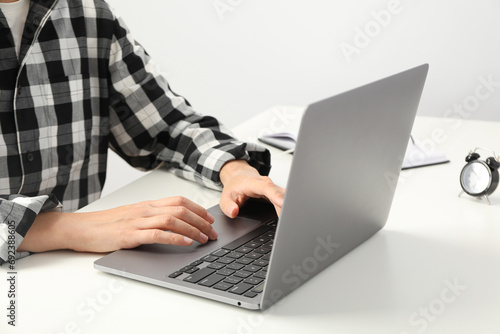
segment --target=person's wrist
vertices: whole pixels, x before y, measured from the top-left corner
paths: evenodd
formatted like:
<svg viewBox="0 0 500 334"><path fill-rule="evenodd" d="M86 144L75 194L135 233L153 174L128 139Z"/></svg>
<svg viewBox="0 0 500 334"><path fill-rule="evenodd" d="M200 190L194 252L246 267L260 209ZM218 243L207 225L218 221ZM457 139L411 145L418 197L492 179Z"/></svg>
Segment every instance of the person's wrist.
<svg viewBox="0 0 500 334"><path fill-rule="evenodd" d="M81 230L82 224L78 223L79 218L85 214L79 213L66 213L59 217L60 221L60 227L59 242L63 249L68 249L76 251L82 251L81 247L82 239L85 238L85 233Z"/></svg>
<svg viewBox="0 0 500 334"><path fill-rule="evenodd" d="M244 160L232 160L225 163L221 169L219 174L220 180L223 185L226 185L232 177L238 173L243 172L249 172L258 174L258 172L255 168L251 166Z"/></svg>
<svg viewBox="0 0 500 334"><path fill-rule="evenodd" d="M36 218L32 226L28 231L23 241L17 250L22 251L40 252L61 249L72 249L72 234L73 234L69 220L69 213L51 212L40 213Z"/></svg>

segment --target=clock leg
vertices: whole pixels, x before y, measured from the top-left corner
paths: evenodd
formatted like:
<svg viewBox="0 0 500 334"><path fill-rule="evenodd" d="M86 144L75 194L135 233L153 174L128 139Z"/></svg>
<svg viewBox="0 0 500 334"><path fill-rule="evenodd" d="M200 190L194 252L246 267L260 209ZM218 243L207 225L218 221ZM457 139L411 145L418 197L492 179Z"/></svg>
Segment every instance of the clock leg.
<svg viewBox="0 0 500 334"><path fill-rule="evenodd" d="M484 195L485 198L488 204L488 205L492 205L491 204L487 195Z"/></svg>

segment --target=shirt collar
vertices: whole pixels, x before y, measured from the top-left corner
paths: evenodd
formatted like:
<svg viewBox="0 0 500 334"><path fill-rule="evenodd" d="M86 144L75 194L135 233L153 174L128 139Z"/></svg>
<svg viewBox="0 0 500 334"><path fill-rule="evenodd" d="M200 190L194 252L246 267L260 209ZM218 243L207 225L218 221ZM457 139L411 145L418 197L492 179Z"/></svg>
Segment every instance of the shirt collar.
<svg viewBox="0 0 500 334"><path fill-rule="evenodd" d="M59 0L31 0L30 10L28 14L25 27L22 39L20 52L19 59L22 60L25 56L36 35L37 31L42 23L45 16L49 14L52 10Z"/></svg>

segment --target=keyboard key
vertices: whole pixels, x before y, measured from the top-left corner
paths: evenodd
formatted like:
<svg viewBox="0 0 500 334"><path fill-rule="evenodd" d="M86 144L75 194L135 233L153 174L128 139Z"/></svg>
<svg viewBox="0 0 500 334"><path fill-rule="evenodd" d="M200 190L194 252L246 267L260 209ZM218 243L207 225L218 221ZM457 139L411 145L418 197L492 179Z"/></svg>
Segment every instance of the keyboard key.
<svg viewBox="0 0 500 334"><path fill-rule="evenodd" d="M207 268L202 268L193 274L185 278L184 281L192 283L196 283L215 272L215 270Z"/></svg>
<svg viewBox="0 0 500 334"><path fill-rule="evenodd" d="M253 298L258 295L258 294L254 292L249 291L245 293L244 296L246 297Z"/></svg>
<svg viewBox="0 0 500 334"><path fill-rule="evenodd" d="M264 260L269 261L270 259L271 253L269 253L261 257L261 260Z"/></svg>
<svg viewBox="0 0 500 334"><path fill-rule="evenodd" d="M225 265L220 263L212 263L207 266L208 268L217 270L221 269L225 267Z"/></svg>
<svg viewBox="0 0 500 334"><path fill-rule="evenodd" d="M237 284L241 282L242 280L241 278L233 277L226 277L226 279L224 279L224 282L231 284Z"/></svg>
<svg viewBox="0 0 500 334"><path fill-rule="evenodd" d="M223 269L222 269L218 271L217 270L217 274L225 276L229 276L233 274L234 272L235 274L235 270L230 270L226 268L225 268Z"/></svg>
<svg viewBox="0 0 500 334"><path fill-rule="evenodd" d="M204 257L200 260L203 260L205 262L210 262L210 263L215 261L219 258L218 257L210 255L208 255Z"/></svg>
<svg viewBox="0 0 500 334"><path fill-rule="evenodd" d="M226 268L232 270L239 270L241 269L246 265L242 264L232 263L228 265L227 264Z"/></svg>
<svg viewBox="0 0 500 334"><path fill-rule="evenodd" d="M244 245L244 247L253 248L251 249L256 248L262 245L262 243L253 241L250 242Z"/></svg>
<svg viewBox="0 0 500 334"><path fill-rule="evenodd" d="M254 259L254 260L259 258L262 257L262 254L256 253L257 252L252 252L245 255L245 257L249 258Z"/></svg>
<svg viewBox="0 0 500 334"><path fill-rule="evenodd" d="M204 262L202 260L198 260L193 262L189 265L194 266L198 266Z"/></svg>
<svg viewBox="0 0 500 334"><path fill-rule="evenodd" d="M238 248L234 251L245 254L251 252L252 250L252 248L243 246Z"/></svg>
<svg viewBox="0 0 500 334"><path fill-rule="evenodd" d="M254 260L253 265L254 265L262 267L266 267L269 263L270 262L260 259L259 259L255 261Z"/></svg>
<svg viewBox="0 0 500 334"><path fill-rule="evenodd" d="M235 260L227 257L223 257L225 258L219 258L217 261L218 263L229 264L233 262Z"/></svg>
<svg viewBox="0 0 500 334"><path fill-rule="evenodd" d="M272 248L274 245L274 241L270 241L266 243L262 246L265 247Z"/></svg>
<svg viewBox="0 0 500 334"><path fill-rule="evenodd" d="M261 268L262 267L251 265L249 265L243 268L244 271L248 271L254 273L260 270Z"/></svg>
<svg viewBox="0 0 500 334"><path fill-rule="evenodd" d="M222 282L220 282L213 286L214 289L222 290L225 291L234 286L233 285L233 284L226 283Z"/></svg>
<svg viewBox="0 0 500 334"><path fill-rule="evenodd" d="M271 248L263 247L259 247L261 248L254 249L254 252L262 254L266 254L270 252L271 252Z"/></svg>
<svg viewBox="0 0 500 334"><path fill-rule="evenodd" d="M266 225L274 229L277 227L277 222L279 221L275 220L271 222Z"/></svg>
<svg viewBox="0 0 500 334"><path fill-rule="evenodd" d="M225 278L226 277L221 275L215 274L213 274L201 280L198 284L201 285L205 286L210 287L214 285Z"/></svg>
<svg viewBox="0 0 500 334"><path fill-rule="evenodd" d="M175 278L181 275L183 272L179 271L175 271L175 272L169 275L168 277L171 278Z"/></svg>
<svg viewBox="0 0 500 334"><path fill-rule="evenodd" d="M268 231L271 230L271 227L267 225L264 225L260 227L235 240L228 244L222 247L223 249L230 250L234 250L238 248L246 243Z"/></svg>
<svg viewBox="0 0 500 334"><path fill-rule="evenodd" d="M193 268L194 267L189 265L187 266L186 266L180 269L179 271L184 272Z"/></svg>
<svg viewBox="0 0 500 334"><path fill-rule="evenodd" d="M263 236L268 238L272 240L273 238L274 240L275 233L274 231L270 231L265 233L264 232Z"/></svg>
<svg viewBox="0 0 500 334"><path fill-rule="evenodd" d="M241 258L236 260L235 262L239 264L243 264L246 265L252 263L254 260L250 258L244 257Z"/></svg>
<svg viewBox="0 0 500 334"><path fill-rule="evenodd" d="M240 253L236 251L234 252L232 252L227 255L228 257L232 258L237 259L243 256L245 254L241 253Z"/></svg>
<svg viewBox="0 0 500 334"><path fill-rule="evenodd" d="M190 269L183 271L186 272L184 273L191 274L199 270L201 268L196 267L191 267Z"/></svg>
<svg viewBox="0 0 500 334"><path fill-rule="evenodd" d="M261 279L265 279L266 277L266 272L262 271L260 271L258 272L253 274L253 277L256 277Z"/></svg>
<svg viewBox="0 0 500 334"><path fill-rule="evenodd" d="M235 294L241 295L252 288L253 288L253 285L248 284L244 283L240 283L236 285L235 285L231 288L228 291Z"/></svg>
<svg viewBox="0 0 500 334"><path fill-rule="evenodd" d="M264 283L261 284L255 287L251 290L253 292L260 293L262 292L264 287Z"/></svg>
<svg viewBox="0 0 500 334"><path fill-rule="evenodd" d="M220 249L216 251L210 254L214 256L220 257L224 256L230 252L229 250L224 249Z"/></svg>
<svg viewBox="0 0 500 334"><path fill-rule="evenodd" d="M251 241L257 242L263 244L270 241L271 239L261 236Z"/></svg>
<svg viewBox="0 0 500 334"><path fill-rule="evenodd" d="M260 279L255 277L250 277L246 279L242 282L254 285L260 284L263 280L264 279Z"/></svg>
<svg viewBox="0 0 500 334"><path fill-rule="evenodd" d="M246 278L250 276L251 276L251 272L245 271L236 271L238 272L234 273L234 276L242 278Z"/></svg>

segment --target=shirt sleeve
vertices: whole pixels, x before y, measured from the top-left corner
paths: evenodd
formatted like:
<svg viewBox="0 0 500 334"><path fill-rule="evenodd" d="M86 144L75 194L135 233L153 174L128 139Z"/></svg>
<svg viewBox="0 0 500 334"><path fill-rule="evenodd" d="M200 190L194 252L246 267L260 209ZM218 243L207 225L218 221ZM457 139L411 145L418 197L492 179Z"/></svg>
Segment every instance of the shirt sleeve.
<svg viewBox="0 0 500 334"><path fill-rule="evenodd" d="M117 17L114 22L114 31L110 51L109 67L110 87L110 126L111 130L110 147L131 165L137 168L147 170L163 165L179 176L195 181L212 188L221 189L219 175L221 167L228 161L236 159L245 159L263 175L267 175L270 170L270 154L268 150L257 144L237 141L215 118L201 115L195 112L187 100L173 92L165 79L159 72L145 50L131 37L130 33L121 19Z"/></svg>
<svg viewBox="0 0 500 334"><path fill-rule="evenodd" d="M17 249L22 242L27 232L32 225L36 217L40 212L52 210L60 208L60 202L53 196L44 195L33 197L26 197L22 195L0 195L0 265L6 262L12 262L18 259L25 257L31 253L27 252L18 252Z"/></svg>

